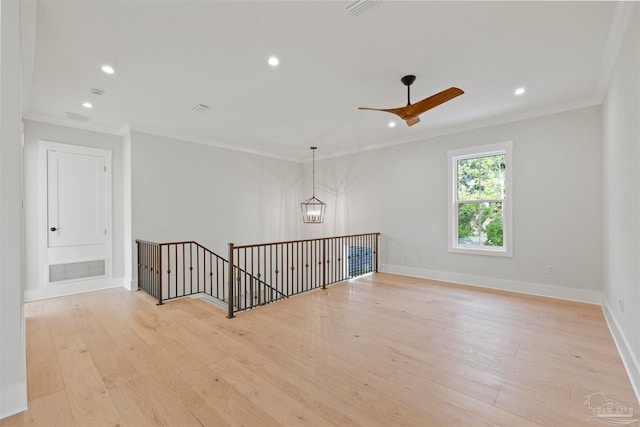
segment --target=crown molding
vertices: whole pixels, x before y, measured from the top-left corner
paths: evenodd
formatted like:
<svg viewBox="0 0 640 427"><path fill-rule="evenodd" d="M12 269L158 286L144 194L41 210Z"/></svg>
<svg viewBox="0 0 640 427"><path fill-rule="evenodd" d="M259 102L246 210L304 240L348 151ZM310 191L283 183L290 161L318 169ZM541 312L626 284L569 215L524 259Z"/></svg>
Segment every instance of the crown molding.
<svg viewBox="0 0 640 427"><path fill-rule="evenodd" d="M117 126L97 125L98 124L80 122L62 118L28 112L22 115L23 120L28 120L77 129L119 136L124 136L128 131L128 126L125 124Z"/></svg>
<svg viewBox="0 0 640 427"><path fill-rule="evenodd" d="M188 142L210 146L223 149L242 152L248 154L280 160L298 163L302 161L298 158L277 155L271 152L242 147L225 142L214 140L210 138L200 137L177 132L169 132L153 128L130 124L129 127L131 132L139 132Z"/></svg>

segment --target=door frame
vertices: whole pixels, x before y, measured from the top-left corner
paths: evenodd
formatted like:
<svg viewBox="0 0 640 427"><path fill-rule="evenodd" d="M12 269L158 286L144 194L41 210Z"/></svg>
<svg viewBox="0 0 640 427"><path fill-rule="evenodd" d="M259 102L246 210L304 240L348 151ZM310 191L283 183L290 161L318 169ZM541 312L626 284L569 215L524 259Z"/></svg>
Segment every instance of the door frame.
<svg viewBox="0 0 640 427"><path fill-rule="evenodd" d="M110 150L44 140L38 140L38 229L37 234L38 238L39 268L39 288L58 286L65 283L88 281L94 282L100 279L110 281L113 277L112 267L113 263L113 243L112 239L113 227L112 211L113 207L112 186L112 151ZM52 150L83 155L104 157L106 169L105 184L105 196L106 200L105 213L105 224L107 232L105 242L105 277L80 279L61 282L49 283L49 276L48 218L48 157L47 153ZM69 259L68 262L89 261L94 260L95 256L78 259Z"/></svg>

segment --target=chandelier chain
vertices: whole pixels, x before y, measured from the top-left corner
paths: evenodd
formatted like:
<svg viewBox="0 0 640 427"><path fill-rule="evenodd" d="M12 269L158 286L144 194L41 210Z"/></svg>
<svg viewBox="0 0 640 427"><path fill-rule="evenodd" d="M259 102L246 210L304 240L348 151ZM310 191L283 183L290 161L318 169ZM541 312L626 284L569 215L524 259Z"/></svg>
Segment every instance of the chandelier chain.
<svg viewBox="0 0 640 427"><path fill-rule="evenodd" d="M315 197L315 151L317 147L311 147L312 151L312 197Z"/></svg>

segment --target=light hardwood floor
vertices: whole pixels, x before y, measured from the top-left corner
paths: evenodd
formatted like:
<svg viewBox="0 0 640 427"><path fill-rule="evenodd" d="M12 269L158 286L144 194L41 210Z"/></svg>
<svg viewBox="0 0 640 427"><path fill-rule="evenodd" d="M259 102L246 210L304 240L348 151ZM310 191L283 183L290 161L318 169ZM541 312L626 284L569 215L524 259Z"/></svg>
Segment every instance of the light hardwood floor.
<svg viewBox="0 0 640 427"><path fill-rule="evenodd" d="M266 426L277 425L300 426L591 426L603 424L586 420L592 413L584 404L586 396L597 391L638 413L638 405L599 306L597 306L447 284L387 274L373 274L247 312L229 321L222 310L198 299L186 298L157 307L153 299L141 292L112 289L26 304L29 410L1 421L0 426Z"/></svg>

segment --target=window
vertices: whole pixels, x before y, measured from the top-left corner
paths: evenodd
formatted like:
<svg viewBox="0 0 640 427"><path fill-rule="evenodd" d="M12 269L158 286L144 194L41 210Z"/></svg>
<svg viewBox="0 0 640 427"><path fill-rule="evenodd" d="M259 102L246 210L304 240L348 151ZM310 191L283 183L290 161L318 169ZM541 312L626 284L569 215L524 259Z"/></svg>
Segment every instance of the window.
<svg viewBox="0 0 640 427"><path fill-rule="evenodd" d="M449 252L472 253L485 255L512 256L512 208L511 204L512 192L511 176L512 164L511 156L512 142L506 142L491 145L448 151L449 171Z"/></svg>

